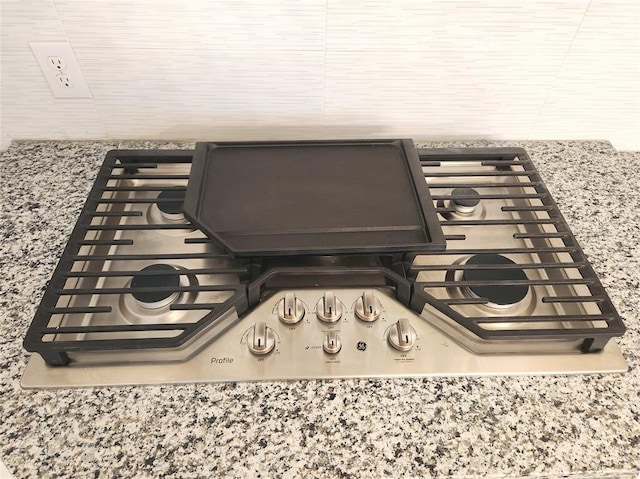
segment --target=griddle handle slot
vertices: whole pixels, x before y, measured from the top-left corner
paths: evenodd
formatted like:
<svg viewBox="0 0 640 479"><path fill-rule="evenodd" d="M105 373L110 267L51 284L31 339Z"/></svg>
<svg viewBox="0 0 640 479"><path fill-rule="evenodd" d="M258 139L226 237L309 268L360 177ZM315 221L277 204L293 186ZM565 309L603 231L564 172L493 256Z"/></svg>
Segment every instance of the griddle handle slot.
<svg viewBox="0 0 640 479"><path fill-rule="evenodd" d="M405 305L409 303L411 288L409 281L389 269L382 267L336 267L330 268L308 267L275 267L268 270L248 285L248 294L249 306L253 307L259 303L263 290L269 281L278 278L294 278L291 287L295 287L297 277L303 277L318 276L324 279L352 277L367 278L357 284L362 287L373 286L380 287L379 281L382 276L387 285L395 288L396 297L398 301ZM338 280L335 285L343 286Z"/></svg>

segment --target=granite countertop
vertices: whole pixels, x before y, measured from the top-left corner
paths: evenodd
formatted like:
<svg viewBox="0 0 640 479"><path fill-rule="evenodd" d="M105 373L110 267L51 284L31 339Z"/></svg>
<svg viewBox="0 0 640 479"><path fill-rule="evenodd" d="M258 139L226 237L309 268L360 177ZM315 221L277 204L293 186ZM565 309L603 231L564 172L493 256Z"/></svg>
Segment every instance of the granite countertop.
<svg viewBox="0 0 640 479"><path fill-rule="evenodd" d="M451 146L522 146L529 152L629 329L619 343L631 368L626 374L561 377L507 377L279 382L34 391L23 391L18 383L28 357L20 343L107 150L115 148L185 147L178 144L106 141L102 142L29 142L13 144L1 157L2 207L0 354L0 457L14 477L372 477L477 476L508 477L530 476L635 477L640 469L640 203L639 183L640 153L617 152L608 142L457 142Z"/></svg>

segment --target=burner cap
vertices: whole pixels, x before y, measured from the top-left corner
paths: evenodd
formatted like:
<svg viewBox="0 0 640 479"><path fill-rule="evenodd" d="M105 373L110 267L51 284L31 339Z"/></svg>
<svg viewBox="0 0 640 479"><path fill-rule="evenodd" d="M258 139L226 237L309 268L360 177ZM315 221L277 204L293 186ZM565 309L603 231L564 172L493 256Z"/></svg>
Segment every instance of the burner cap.
<svg viewBox="0 0 640 479"><path fill-rule="evenodd" d="M131 284L131 288L145 288L166 287L177 288L180 284L180 277L175 267L165 264L153 264L142 269L141 271L157 272L161 274L153 275L138 275L133 277ZM153 304L161 302L169 298L176 293L170 290L168 291L132 291L131 293L135 299L142 303Z"/></svg>
<svg viewBox="0 0 640 479"><path fill-rule="evenodd" d="M479 194L475 189L467 187L462 188L454 188L451 193L451 200L456 204L465 207L474 207L478 205L480 201ZM462 196L473 196L473 198L459 198Z"/></svg>
<svg viewBox="0 0 640 479"><path fill-rule="evenodd" d="M183 207L186 191L184 187L179 186L177 187L168 188L160 192L156 199L164 201L157 201L158 209L162 212L171 215L179 215L183 213Z"/></svg>
<svg viewBox="0 0 640 479"><path fill-rule="evenodd" d="M528 279L525 273L522 269L505 269L491 268L495 265L517 264L515 262L501 255L482 253L474 255L464 264L471 265L486 265L487 269L473 269L463 270L462 279L469 282L478 281L503 281L508 282L516 280L526 280ZM503 306L516 304L524 299L528 292L529 286L525 285L510 285L477 286L473 285L467 287L475 296L488 299L490 303L497 305Z"/></svg>

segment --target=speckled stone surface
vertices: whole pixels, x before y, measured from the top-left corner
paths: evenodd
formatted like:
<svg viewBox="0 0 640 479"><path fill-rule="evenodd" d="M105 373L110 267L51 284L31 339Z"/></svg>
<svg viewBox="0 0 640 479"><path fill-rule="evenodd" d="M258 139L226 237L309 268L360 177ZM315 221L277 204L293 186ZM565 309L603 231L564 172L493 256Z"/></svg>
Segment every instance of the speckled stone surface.
<svg viewBox="0 0 640 479"><path fill-rule="evenodd" d="M448 143L457 146L523 146L529 152L629 329L619 343L630 366L627 374L562 377L515 377L284 382L38 391L22 391L18 383L28 357L20 343L107 150L118 147L173 147L185 145L132 142L34 142L13 144L2 156L0 326L0 456L15 477L286 477L522 477L635 477L640 469L640 202L640 153L619 153L607 142L554 142Z"/></svg>

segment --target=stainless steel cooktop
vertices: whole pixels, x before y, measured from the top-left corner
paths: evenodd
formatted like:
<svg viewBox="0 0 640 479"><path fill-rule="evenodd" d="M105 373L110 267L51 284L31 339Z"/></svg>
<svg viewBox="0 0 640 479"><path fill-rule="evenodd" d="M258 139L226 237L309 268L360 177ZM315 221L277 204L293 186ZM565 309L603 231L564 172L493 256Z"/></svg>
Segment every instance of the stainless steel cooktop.
<svg viewBox="0 0 640 479"><path fill-rule="evenodd" d="M442 375L562 374L626 371L624 358L612 338L625 332L620 319L524 150L503 149L418 150L419 161L447 244L443 251L342 255L312 255L272 258L235 256L192 225L181 209L190 174L192 151L116 150L109 153L25 340L25 347L33 352L20 384L26 388L228 381L366 377L414 377Z"/></svg>

